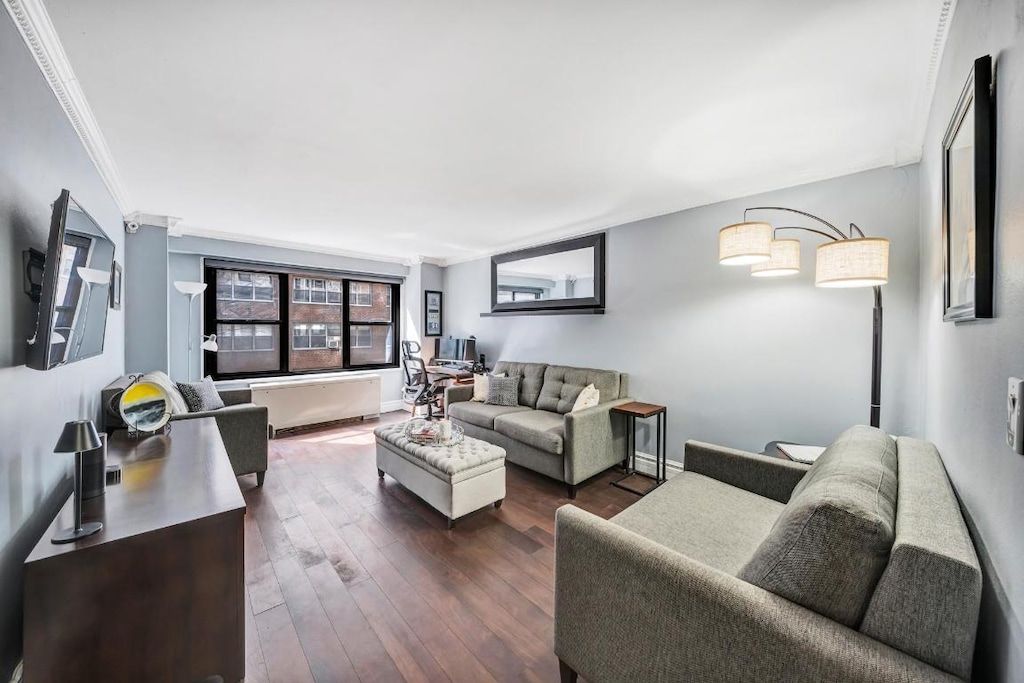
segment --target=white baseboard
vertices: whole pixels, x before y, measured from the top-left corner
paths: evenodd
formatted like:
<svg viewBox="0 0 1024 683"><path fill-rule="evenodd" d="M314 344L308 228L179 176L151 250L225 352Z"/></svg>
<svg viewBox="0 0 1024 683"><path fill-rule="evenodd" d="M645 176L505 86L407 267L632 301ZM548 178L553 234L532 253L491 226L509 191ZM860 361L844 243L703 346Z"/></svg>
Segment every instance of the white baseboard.
<svg viewBox="0 0 1024 683"><path fill-rule="evenodd" d="M404 402L400 399L396 400L390 401L382 401L380 410L381 414L398 411L404 409Z"/></svg>
<svg viewBox="0 0 1024 683"><path fill-rule="evenodd" d="M654 455L637 451L636 455L635 466L638 471L653 476L656 474L656 458ZM670 478L683 471L683 464L679 462L671 460L666 460L666 476Z"/></svg>

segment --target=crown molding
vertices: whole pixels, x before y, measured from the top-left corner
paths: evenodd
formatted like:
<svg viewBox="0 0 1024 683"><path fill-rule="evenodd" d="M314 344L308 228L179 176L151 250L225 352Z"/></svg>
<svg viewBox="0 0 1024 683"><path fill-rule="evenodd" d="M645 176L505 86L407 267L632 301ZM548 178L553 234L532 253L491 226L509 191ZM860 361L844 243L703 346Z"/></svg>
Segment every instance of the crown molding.
<svg viewBox="0 0 1024 683"><path fill-rule="evenodd" d="M169 229L169 235L176 237L193 237L226 241L284 249L308 252L313 252L357 259L399 264L406 266L414 265L413 259L386 255L333 248L313 244L276 239L193 227L178 222L175 229Z"/></svg>
<svg viewBox="0 0 1024 683"><path fill-rule="evenodd" d="M4 5L17 27L50 87L80 139L122 214L128 216L134 209L126 188L102 133L76 77L50 18L41 0L3 0Z"/></svg>

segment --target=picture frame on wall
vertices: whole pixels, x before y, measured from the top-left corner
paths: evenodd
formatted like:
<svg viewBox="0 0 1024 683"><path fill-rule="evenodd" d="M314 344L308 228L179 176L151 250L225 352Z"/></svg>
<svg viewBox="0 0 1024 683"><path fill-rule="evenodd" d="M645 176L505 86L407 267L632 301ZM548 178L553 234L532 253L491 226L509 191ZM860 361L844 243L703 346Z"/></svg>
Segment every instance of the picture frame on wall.
<svg viewBox="0 0 1024 683"><path fill-rule="evenodd" d="M443 336L443 293L440 291L430 290L426 290L424 294L424 336L429 337L438 337Z"/></svg>
<svg viewBox="0 0 1024 683"><path fill-rule="evenodd" d="M984 56L975 61L943 139L942 172L942 232L944 279L943 321L958 322L993 317L993 288L996 132L995 127L995 98L992 56Z"/></svg>
<svg viewBox="0 0 1024 683"><path fill-rule="evenodd" d="M122 266L115 260L112 265L109 300L109 307L114 310L121 310L122 286Z"/></svg>

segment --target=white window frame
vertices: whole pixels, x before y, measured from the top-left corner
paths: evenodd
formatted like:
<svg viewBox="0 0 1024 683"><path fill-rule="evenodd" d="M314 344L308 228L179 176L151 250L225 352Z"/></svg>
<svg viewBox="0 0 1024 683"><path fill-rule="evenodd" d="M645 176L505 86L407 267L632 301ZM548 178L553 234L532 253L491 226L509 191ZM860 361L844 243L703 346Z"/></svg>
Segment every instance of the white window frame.
<svg viewBox="0 0 1024 683"><path fill-rule="evenodd" d="M274 324L244 323L219 323L219 326L232 327L231 334L225 334L221 333L218 337L219 352L221 351L234 353L261 352L276 352L277 350L273 343L273 330ZM234 348L234 339L237 337L251 337L253 341L253 348L238 349ZM269 337L273 345L268 349L257 348L256 340L261 337ZM252 334L242 335L238 335L234 333L237 328L245 328L251 330ZM266 334L259 334L261 328L266 328L270 331Z"/></svg>
<svg viewBox="0 0 1024 683"><path fill-rule="evenodd" d="M292 334L291 351L340 350L341 330L342 326L341 323L301 322L303 323L292 323ZM304 347L296 347L294 341L296 337L305 338L309 345ZM313 336L324 338L324 345L313 346ZM313 335L312 328L322 326L325 333ZM304 328L304 334L296 335L296 332L299 327ZM332 339L337 341L337 346L332 348L331 343ZM336 328L337 334L332 334L332 328Z"/></svg>
<svg viewBox="0 0 1024 683"><path fill-rule="evenodd" d="M350 325L350 348L355 349L360 349L373 348L373 325ZM365 330L368 342L364 344L358 343L360 335L355 334L356 329Z"/></svg>
<svg viewBox="0 0 1024 683"><path fill-rule="evenodd" d="M342 281L328 278L302 276L294 278L291 297L293 303L338 306L342 305L342 294L343 290ZM324 292L324 301L313 301L313 292ZM330 301L330 293L338 293L338 301ZM337 286L337 292L331 288L332 284ZM300 298L304 292L305 298Z"/></svg>
<svg viewBox="0 0 1024 683"><path fill-rule="evenodd" d="M220 295L219 290L220 285L218 284L218 291L216 297L218 301L250 301L266 303L273 303L276 299L276 287L273 286L273 276L266 273L257 273L249 271L221 271L231 273L231 283L227 286L231 286L231 293L230 297L224 297ZM270 299L261 298L257 298L256 293L257 287L255 279L259 276L265 276L269 278L271 283L270 287L272 291ZM241 297L237 295L236 288L241 287L240 276L245 275L250 276L250 281L245 286L251 289L252 295L248 297Z"/></svg>
<svg viewBox="0 0 1024 683"><path fill-rule="evenodd" d="M373 290L372 283L364 282L350 281L349 286L349 300L350 306L363 307L372 307L373 303ZM366 297L366 303L359 303L364 292ZM365 292L362 290L365 285Z"/></svg>

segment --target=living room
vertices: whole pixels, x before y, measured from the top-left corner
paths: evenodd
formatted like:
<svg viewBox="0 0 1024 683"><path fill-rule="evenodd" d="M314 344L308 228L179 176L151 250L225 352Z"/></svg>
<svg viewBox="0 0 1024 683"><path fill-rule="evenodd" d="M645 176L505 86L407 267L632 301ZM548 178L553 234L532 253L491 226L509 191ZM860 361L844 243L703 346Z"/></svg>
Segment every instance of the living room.
<svg viewBox="0 0 1024 683"><path fill-rule="evenodd" d="M1024 426L1017 427L1024 327L1020 198L1024 13L1018 2L631 3L496 6L318 3L281 8L228 2L202 6L6 0L0 18L0 259L9 275L0 304L0 680L730 680L1024 680L1024 543L1014 525L1024 512ZM793 528L820 520L823 545L778 553ZM853 518L866 546L837 545L834 534ZM865 476L882 482L868 501Z"/></svg>

